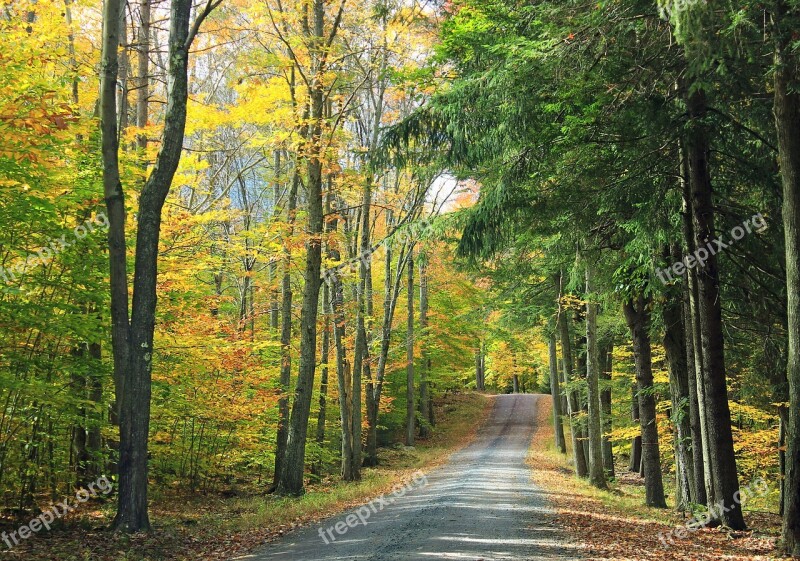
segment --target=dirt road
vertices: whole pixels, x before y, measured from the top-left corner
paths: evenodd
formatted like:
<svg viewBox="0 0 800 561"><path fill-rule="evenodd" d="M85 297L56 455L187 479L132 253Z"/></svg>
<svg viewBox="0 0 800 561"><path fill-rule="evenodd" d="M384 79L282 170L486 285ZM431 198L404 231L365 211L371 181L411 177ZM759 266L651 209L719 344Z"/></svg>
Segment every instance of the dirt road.
<svg viewBox="0 0 800 561"><path fill-rule="evenodd" d="M575 549L553 523L545 494L530 482L530 469L525 462L535 423L537 402L548 396L528 395L498 395L491 415L472 444L454 455L446 465L407 484L409 491L402 497L388 495L369 504L294 533L258 552L238 559L253 561L295 560L310 561L401 561L451 559L476 561L576 560Z"/></svg>

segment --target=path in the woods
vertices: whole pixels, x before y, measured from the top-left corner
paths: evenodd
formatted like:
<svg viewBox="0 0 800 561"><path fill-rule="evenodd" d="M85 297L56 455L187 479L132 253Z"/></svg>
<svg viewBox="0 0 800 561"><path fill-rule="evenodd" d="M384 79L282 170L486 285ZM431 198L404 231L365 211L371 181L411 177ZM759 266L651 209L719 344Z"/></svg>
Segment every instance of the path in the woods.
<svg viewBox="0 0 800 561"><path fill-rule="evenodd" d="M534 429L538 401L549 397L532 395L505 395L497 397L492 414L472 444L454 455L446 465L426 475L427 484L411 484L415 489L390 504L372 503L374 507L361 510L366 526L359 521L340 535L334 529L338 522L340 530L346 527L348 514L358 515L359 510L353 510L294 533L272 544L261 552L237 558L252 561L291 560L304 561L401 561L451 559L475 561L577 559L576 549L553 523L553 512L547 507L546 493L530 482L530 469L525 462ZM321 527L326 539L320 536Z"/></svg>

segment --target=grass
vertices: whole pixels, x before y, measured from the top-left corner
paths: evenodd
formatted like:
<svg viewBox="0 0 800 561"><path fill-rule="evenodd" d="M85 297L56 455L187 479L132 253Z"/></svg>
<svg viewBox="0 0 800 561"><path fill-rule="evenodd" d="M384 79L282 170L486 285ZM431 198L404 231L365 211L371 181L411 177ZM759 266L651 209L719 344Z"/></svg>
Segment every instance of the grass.
<svg viewBox="0 0 800 561"><path fill-rule="evenodd" d="M437 417L440 421L431 437L412 448L396 446L379 450L381 466L362 469L362 481L347 484L332 476L308 486L306 494L298 499L258 494L238 496L160 494L151 504L152 532L128 536L107 531L113 515L113 503L91 509L87 506L66 520L62 526L35 536L9 551L0 541L0 560L49 561L56 558L68 561L103 561L220 560L247 553L299 527L329 517L389 492L394 485L408 480L415 470L429 471L446 461L450 454L469 443L489 412L493 401L489 396L472 393L451 395L437 405Z"/></svg>

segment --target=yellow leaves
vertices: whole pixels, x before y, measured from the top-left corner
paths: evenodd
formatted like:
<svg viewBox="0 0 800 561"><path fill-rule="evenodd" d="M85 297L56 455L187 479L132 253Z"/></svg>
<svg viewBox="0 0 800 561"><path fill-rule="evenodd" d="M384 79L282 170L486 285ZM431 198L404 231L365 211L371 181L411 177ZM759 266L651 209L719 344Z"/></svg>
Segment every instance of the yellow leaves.
<svg viewBox="0 0 800 561"><path fill-rule="evenodd" d="M751 423L755 423L767 425L776 425L778 421L778 416L752 406L731 400L730 405L731 415L734 420L739 419Z"/></svg>

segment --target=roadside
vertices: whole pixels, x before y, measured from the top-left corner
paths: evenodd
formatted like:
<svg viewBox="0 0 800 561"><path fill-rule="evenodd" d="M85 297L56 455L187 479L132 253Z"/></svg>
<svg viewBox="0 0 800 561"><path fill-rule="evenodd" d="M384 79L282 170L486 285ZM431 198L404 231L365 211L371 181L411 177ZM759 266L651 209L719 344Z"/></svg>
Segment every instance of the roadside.
<svg viewBox="0 0 800 561"><path fill-rule="evenodd" d="M469 444L490 412L493 398L482 394L453 394L437 405L440 422L431 438L410 449L398 446L380 450L382 466L363 470L363 481L356 483L343 483L336 477L329 477L318 483L308 486L306 495L298 499L259 495L254 491L233 497L166 494L152 501L150 516L155 530L149 534L126 536L106 531L113 517L113 499L104 505L88 504L66 517L49 532L41 533L8 551L0 541L0 560L51 561L56 558L71 561L104 561L221 560L246 553L276 539L297 528L337 514L387 492L397 483L407 479L417 470L430 470L446 461L452 453Z"/></svg>
<svg viewBox="0 0 800 561"><path fill-rule="evenodd" d="M601 491L591 487L587 481L577 478L566 458L555 449L553 441L552 401L544 395L538 405L538 430L534 435L528 462L533 468L534 483L548 490L551 503L558 512L558 521L582 547L586 561L636 561L657 559L661 561L716 561L720 559L739 561L764 561L774 559L774 537L780 528L778 516L745 512L746 521L753 529L747 532L737 532L735 536L724 531L708 528L686 533L686 537L665 539L674 530L687 523L679 514L670 509L660 510L643 506L644 490L642 480L637 475L621 473L619 479L612 484L610 491Z"/></svg>

